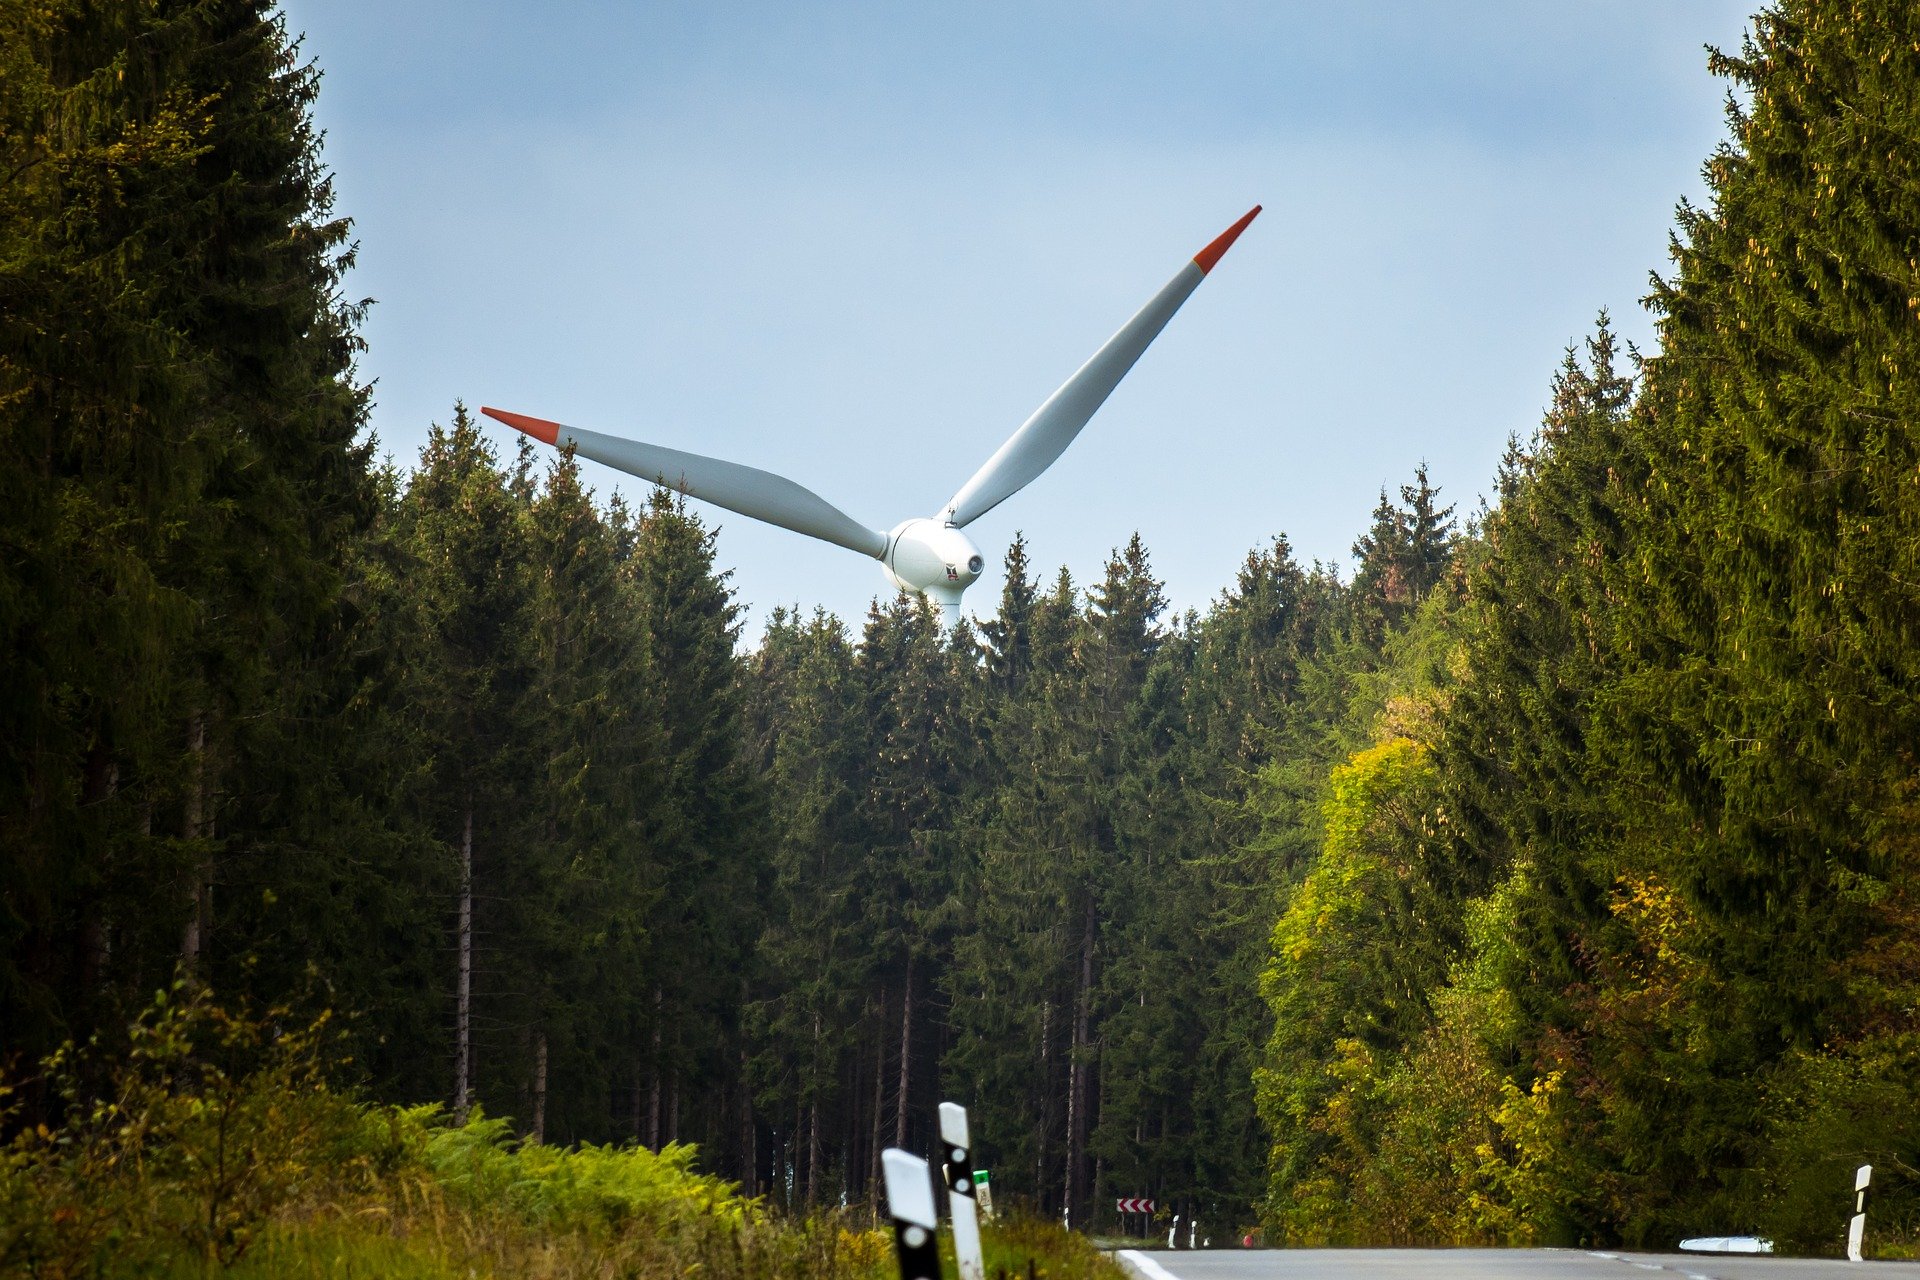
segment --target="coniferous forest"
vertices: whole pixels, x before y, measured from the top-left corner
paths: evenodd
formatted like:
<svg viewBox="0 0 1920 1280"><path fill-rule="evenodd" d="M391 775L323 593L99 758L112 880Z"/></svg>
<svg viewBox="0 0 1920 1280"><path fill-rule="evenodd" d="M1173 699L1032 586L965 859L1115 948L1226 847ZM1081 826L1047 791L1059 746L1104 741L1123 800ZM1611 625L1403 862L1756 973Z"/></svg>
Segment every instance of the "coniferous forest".
<svg viewBox="0 0 1920 1280"><path fill-rule="evenodd" d="M1106 1231L1123 1195L1285 1243L1671 1243L1684 1233L1757 1231L1800 1251L1836 1250L1857 1164L1874 1163L1880 1238L1920 1243L1920 10L1904 0L1776 0L1711 68L1730 82L1727 142L1705 161L1710 201L1677 210L1671 261L1651 279L1657 350L1627 349L1604 314L1540 380L1548 411L1467 511L1413 460L1357 528L1353 570L1298 562L1284 535L1254 549L1205 611L1174 613L1137 536L1101 565L1051 569L1016 539L992 611L948 629L917 599L878 599L864 619L780 609L751 645L704 511L667 492L633 506L597 497L570 457L500 443L454 404L418 459L384 463L369 432L347 212L335 208L310 115L320 78L267 0L0 1L0 1060L6 1128L29 1135L86 1107L87 1076L58 1089L39 1065L68 1042L112 1046L167 988L334 1017L343 1048L335 1086L382 1103L441 1103L450 1124L491 1115L538 1144L695 1144L699 1165L783 1210L871 1203L883 1147L929 1148L936 1102L965 1101L996 1200Z"/></svg>

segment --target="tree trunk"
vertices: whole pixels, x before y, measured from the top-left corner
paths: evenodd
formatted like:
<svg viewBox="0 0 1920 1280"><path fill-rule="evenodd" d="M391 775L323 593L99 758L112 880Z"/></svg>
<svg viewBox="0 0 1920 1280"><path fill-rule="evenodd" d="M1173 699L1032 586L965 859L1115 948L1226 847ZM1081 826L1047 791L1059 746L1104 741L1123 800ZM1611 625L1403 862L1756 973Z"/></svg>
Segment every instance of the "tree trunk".
<svg viewBox="0 0 1920 1280"><path fill-rule="evenodd" d="M793 1124L786 1145L788 1160L787 1168L788 1190L787 1203L789 1210L796 1209L803 1201L805 1189L802 1184L804 1169L802 1162L802 1137L805 1127L805 1113L804 1104L796 1091L794 1103Z"/></svg>
<svg viewBox="0 0 1920 1280"><path fill-rule="evenodd" d="M99 997L109 960L110 940L100 894L83 894L78 906L81 917L77 940L77 990L82 1008L90 1008ZM81 802L87 808L103 804L117 791L117 766L103 738L97 735L89 750L83 771ZM104 842L99 854L104 880L110 872L107 862L109 854Z"/></svg>
<svg viewBox="0 0 1920 1280"><path fill-rule="evenodd" d="M1094 902L1090 894L1085 909L1069 1068L1067 1156L1064 1189L1069 1224L1081 1214L1084 1198L1084 1169L1086 1145L1088 1064L1086 1060L1089 1035L1094 936L1096 919Z"/></svg>
<svg viewBox="0 0 1920 1280"><path fill-rule="evenodd" d="M548 1065L548 1041L546 1033L543 1029L535 1032L535 1054L531 1138L535 1144L543 1143L545 1135Z"/></svg>
<svg viewBox="0 0 1920 1280"><path fill-rule="evenodd" d="M753 1103L749 1077L749 1055L743 1035L738 1052L740 1085L738 1117L742 1178L749 1197L760 1194Z"/></svg>
<svg viewBox="0 0 1920 1280"><path fill-rule="evenodd" d="M661 1065L660 1060L663 990L657 986L654 993L649 1066L650 1072L647 1145L657 1152L661 1146Z"/></svg>
<svg viewBox="0 0 1920 1280"><path fill-rule="evenodd" d="M636 1052L631 1065L630 1131L633 1142L640 1143L645 1136L644 1101L646 1095L644 1058Z"/></svg>
<svg viewBox="0 0 1920 1280"><path fill-rule="evenodd" d="M811 1098L808 1143L807 1203L810 1207L817 1203L821 1145L819 1102L820 1089L819 1074L819 1061L821 1033L820 1015L816 1009L813 1019L813 1036L814 1044L809 1076Z"/></svg>
<svg viewBox="0 0 1920 1280"><path fill-rule="evenodd" d="M456 1124L465 1125L470 1105L471 1077L471 1014L473 875L473 811L470 803L464 812L460 859L460 888L458 912L458 934L455 1069L453 1117Z"/></svg>
<svg viewBox="0 0 1920 1280"><path fill-rule="evenodd" d="M184 967L189 974L197 974L206 945L211 903L211 865L205 853L196 847L192 855L188 896L189 913L182 940L181 955ZM181 834L189 842L200 842L206 835L206 722L204 713L197 712L190 717L188 740L189 768Z"/></svg>
<svg viewBox="0 0 1920 1280"><path fill-rule="evenodd" d="M1046 1188L1049 1184L1047 1169L1049 1145L1054 1112L1054 1093L1051 1075L1052 1002L1050 998L1043 1001L1040 1040L1040 1085L1041 1093L1038 1126L1035 1145L1036 1161L1034 1188L1039 1206L1044 1212Z"/></svg>
<svg viewBox="0 0 1920 1280"><path fill-rule="evenodd" d="M870 1200L877 1209L881 1199L881 1139L884 1104L885 1056L885 1036L876 1034L874 1038L876 1054L868 1157L869 1171L867 1186ZM885 1020L885 999L883 987L877 1021L883 1025Z"/></svg>
<svg viewBox="0 0 1920 1280"><path fill-rule="evenodd" d="M904 975L898 1079L898 1090L896 1101L894 1146L902 1148L906 1147L911 1058L911 1033L914 1002L913 973L914 955L909 951Z"/></svg>
<svg viewBox="0 0 1920 1280"><path fill-rule="evenodd" d="M807 1164L805 1204L810 1208L817 1204L819 1196L820 1147L821 1143L819 1105L817 1099L809 1103L807 1125Z"/></svg>

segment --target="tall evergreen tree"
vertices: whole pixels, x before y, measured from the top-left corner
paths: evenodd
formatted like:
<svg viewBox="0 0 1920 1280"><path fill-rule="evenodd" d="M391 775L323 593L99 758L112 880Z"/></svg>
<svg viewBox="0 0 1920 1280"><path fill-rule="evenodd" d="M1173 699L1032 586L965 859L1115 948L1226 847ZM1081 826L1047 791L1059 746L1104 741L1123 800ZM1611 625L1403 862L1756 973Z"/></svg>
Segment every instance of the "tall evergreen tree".
<svg viewBox="0 0 1920 1280"><path fill-rule="evenodd" d="M309 115L318 80L266 3L223 0L129 8L76 2L5 11L2 163L11 176L0 196L0 384L10 456L4 534L5 643L10 656L5 868L9 962L3 1015L29 1053L64 1031L89 1029L122 997L157 982L182 954L203 971L213 958L215 883L289 854L279 841L334 744L316 717L344 677L328 659L338 634L341 572L375 505L361 429L366 396L353 379L357 310L338 290L351 257L345 221L336 219ZM308 826L294 842L302 850L322 834ZM248 939L229 936L227 955L245 952ZM154 885L175 885L155 910Z"/></svg>
<svg viewBox="0 0 1920 1280"><path fill-rule="evenodd" d="M858 810L863 773L852 646L838 620L819 613L803 623L777 619L761 646L792 656L779 687L782 705L769 727L767 769L777 838L768 926L759 951L764 986L754 1010L756 1104L770 1117L799 1117L799 1129L786 1131L795 1187L808 1203L831 1198L835 1190L861 1191L868 1160L862 1158L859 1093L849 1086L857 1074L861 1019L875 957L862 930L862 844ZM837 1166L839 1188L829 1185Z"/></svg>
<svg viewBox="0 0 1920 1280"><path fill-rule="evenodd" d="M745 1158L738 1116L748 1103L742 1069L742 1019L753 943L759 934L769 874L763 793L749 766L743 736L739 662L734 652L739 608L713 558L714 536L672 495L657 489L639 520L628 565L636 615L648 644L647 713L660 736L661 780L647 821L663 878L663 895L649 927L650 1008L632 1048L646 1081L645 1141L703 1140L734 1170Z"/></svg>
<svg viewBox="0 0 1920 1280"><path fill-rule="evenodd" d="M419 659L403 692L420 726L420 748L432 771L418 797L426 824L444 853L450 971L443 979L454 1034L442 1087L455 1113L463 1115L483 1085L496 1110L519 1112L521 1076L498 1054L482 1062L475 1047L505 1020L477 992L496 992L518 968L506 924L491 917L514 906L509 886L523 862L537 775L530 696L536 654L531 642L535 549L526 508L510 493L491 447L462 407L456 406L451 428L434 427L394 519L394 539L407 557L406 581L396 587L414 602L423 632L412 645Z"/></svg>

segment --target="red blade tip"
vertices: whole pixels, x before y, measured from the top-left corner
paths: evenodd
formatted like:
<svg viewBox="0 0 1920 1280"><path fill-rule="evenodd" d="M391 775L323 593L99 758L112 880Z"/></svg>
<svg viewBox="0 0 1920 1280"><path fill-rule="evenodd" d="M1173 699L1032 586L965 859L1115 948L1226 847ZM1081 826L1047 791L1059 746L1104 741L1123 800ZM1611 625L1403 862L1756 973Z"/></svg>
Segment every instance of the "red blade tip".
<svg viewBox="0 0 1920 1280"><path fill-rule="evenodd" d="M482 413L549 445L555 445L561 424L525 415L483 406Z"/></svg>
<svg viewBox="0 0 1920 1280"><path fill-rule="evenodd" d="M1242 232L1261 211L1262 206L1257 205L1197 254L1192 261L1208 274Z"/></svg>

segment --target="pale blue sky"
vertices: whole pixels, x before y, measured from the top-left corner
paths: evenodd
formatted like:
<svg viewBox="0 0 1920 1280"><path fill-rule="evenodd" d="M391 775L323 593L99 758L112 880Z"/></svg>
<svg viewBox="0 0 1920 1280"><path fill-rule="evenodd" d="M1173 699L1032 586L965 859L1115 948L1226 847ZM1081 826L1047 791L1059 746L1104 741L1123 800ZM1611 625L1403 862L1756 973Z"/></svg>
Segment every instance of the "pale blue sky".
<svg viewBox="0 0 1920 1280"><path fill-rule="evenodd" d="M1508 434L1536 424L1560 353L1604 305L1645 346L1647 272L1664 266L1673 205L1701 193L1699 167L1726 130L1702 45L1737 47L1751 6L1719 0L1499 3L664 4L289 0L286 13L326 73L319 110L342 211L355 219L362 253L348 290L375 298L363 373L378 380L375 429L403 463L458 397L735 460L789 475L876 528L934 511L1058 384L1201 246L1256 202L1267 208L1064 456L1044 477L970 528L992 567L966 598L970 613L992 612L1005 544L1023 528L1039 564L1094 579L1108 551L1139 529L1177 607L1205 608L1251 547L1285 531L1301 557L1344 562L1383 485L1399 485L1421 460L1464 513L1487 488ZM773 604L825 605L856 626L882 580L875 561L706 507L754 632ZM596 489L640 486L590 464Z"/></svg>

